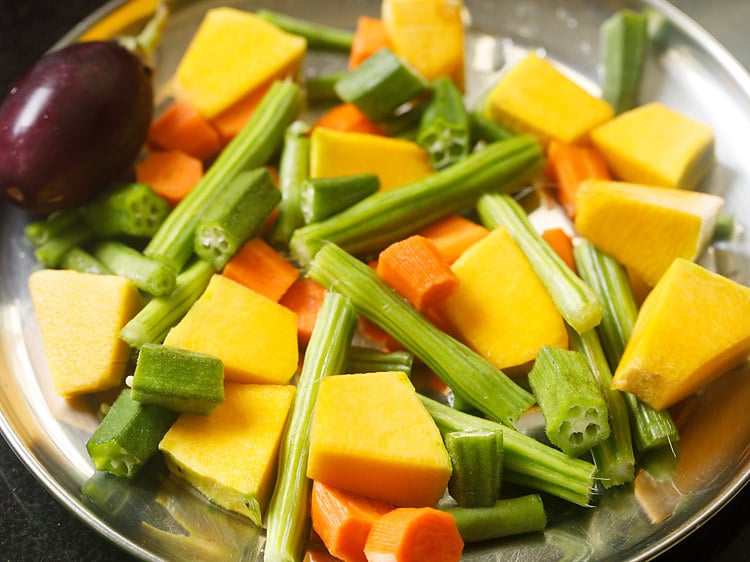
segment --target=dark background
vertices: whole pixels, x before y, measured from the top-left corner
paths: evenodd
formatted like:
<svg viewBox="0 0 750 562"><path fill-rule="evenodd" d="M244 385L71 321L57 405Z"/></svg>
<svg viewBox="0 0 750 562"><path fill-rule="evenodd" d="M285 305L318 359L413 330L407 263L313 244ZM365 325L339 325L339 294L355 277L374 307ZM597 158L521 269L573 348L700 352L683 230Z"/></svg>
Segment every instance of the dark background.
<svg viewBox="0 0 750 562"><path fill-rule="evenodd" d="M60 506L19 461L4 439L0 439L0 559L10 561L79 560L96 561L127 560L127 555L85 525ZM0 96L4 96L15 79L38 57L84 17L105 3L99 0L0 0ZM668 552L658 558L659 562L676 562L680 560L699 560L711 562L750 561L750 488L746 488L739 496L701 528ZM740 55L750 55L750 47L744 18L720 18L718 12L730 2L706 2L707 19L701 21L733 51L739 46L748 51L736 54L747 66L749 59ZM692 15L691 9L701 9L702 2L684 0L676 3Z"/></svg>

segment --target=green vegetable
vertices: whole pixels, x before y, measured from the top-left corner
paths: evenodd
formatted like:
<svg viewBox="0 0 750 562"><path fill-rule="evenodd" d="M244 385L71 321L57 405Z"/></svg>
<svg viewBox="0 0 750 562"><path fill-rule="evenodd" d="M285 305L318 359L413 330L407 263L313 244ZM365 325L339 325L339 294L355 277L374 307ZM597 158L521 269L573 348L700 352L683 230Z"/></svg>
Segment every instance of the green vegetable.
<svg viewBox="0 0 750 562"><path fill-rule="evenodd" d="M472 111L469 115L470 128L471 132L471 138L473 142L483 141L489 143L510 138L515 134L493 120L485 116L482 112L476 111Z"/></svg>
<svg viewBox="0 0 750 562"><path fill-rule="evenodd" d="M388 352L381 351L376 349L359 346L352 346L349 351L348 355L346 373L353 373L379 372L394 371L401 371L409 375L412 373L413 359L412 354L404 350L399 350Z"/></svg>
<svg viewBox="0 0 750 562"><path fill-rule="evenodd" d="M541 237L531 224L525 211L512 197L502 194L487 194L480 198L477 206L481 220L487 228L493 229L501 225L505 226L512 237L521 248L555 303L566 322L579 333L583 333L597 326L601 319L602 311L601 306L595 294L565 263Z"/></svg>
<svg viewBox="0 0 750 562"><path fill-rule="evenodd" d="M156 405L180 412L187 412L200 415L207 415L224 401L224 369L222 360L207 354L155 344L144 344L140 350L133 376L131 388L131 397L138 402Z"/></svg>
<svg viewBox="0 0 750 562"><path fill-rule="evenodd" d="M712 242L731 240L738 234L738 230L735 224L735 220L733 214L721 213L717 219L712 238Z"/></svg>
<svg viewBox="0 0 750 562"><path fill-rule="evenodd" d="M447 167L466 157L470 149L470 129L469 120L462 96L452 80L447 77L440 77L433 82L432 87L433 95L422 116L417 139L417 143L427 150L432 168L439 169Z"/></svg>
<svg viewBox="0 0 750 562"><path fill-rule="evenodd" d="M484 418L464 413L424 396L420 395L421 400L437 425L443 435L456 431L487 430L498 430L503 432L503 481L525 486L548 493L565 500L584 506L588 505L593 492L596 467L583 460L569 457L564 453L512 428Z"/></svg>
<svg viewBox="0 0 750 562"><path fill-rule="evenodd" d="M176 283L176 276L173 270L162 263L151 258L144 256L141 252L118 241L105 241L97 243L93 249L93 255L110 270L116 274L129 278L139 289L155 296L163 296L168 295L174 290Z"/></svg>
<svg viewBox="0 0 750 562"><path fill-rule="evenodd" d="M528 178L541 167L543 160L540 144L532 136L520 136L491 144L454 165L422 179L395 189L373 194L329 219L297 229L291 238L290 249L293 257L303 265L309 262L325 241L333 242L348 252L358 254L379 250L391 243L417 231L442 217L471 207L482 193L491 190L502 190L511 188Z"/></svg>
<svg viewBox="0 0 750 562"><path fill-rule="evenodd" d="M174 290L167 296L152 298L120 331L119 337L133 348L139 348L146 343L161 343L169 330L181 319L192 305L202 294L215 271L210 264L202 260L197 260L177 276Z"/></svg>
<svg viewBox="0 0 750 562"><path fill-rule="evenodd" d="M499 500L493 506L472 508L460 507L450 507L442 509L454 516L460 533L465 543L495 539L503 537L545 530L547 519L541 497L535 493L519 497Z"/></svg>
<svg viewBox="0 0 750 562"><path fill-rule="evenodd" d="M56 231L53 236L51 229L48 233L52 236L37 247L34 252L36 259L46 267L51 268L55 268L59 267L65 256L72 248L84 245L94 239L96 235L89 225L84 221L78 221Z"/></svg>
<svg viewBox="0 0 750 562"><path fill-rule="evenodd" d="M342 71L320 76L309 76L304 79L304 86L307 102L337 102L341 101L336 92L335 87L336 83L347 71Z"/></svg>
<svg viewBox="0 0 750 562"><path fill-rule="evenodd" d="M638 93L642 77L645 56L648 46L648 16L626 9L622 9L611 16L601 24L600 36L602 59L602 97L611 104L616 114L629 110L637 105Z"/></svg>
<svg viewBox="0 0 750 562"><path fill-rule="evenodd" d="M65 253L60 263L61 269L68 269L86 273L103 274L113 274L111 270L88 252L78 247L73 247Z"/></svg>
<svg viewBox="0 0 750 562"><path fill-rule="evenodd" d="M382 280L375 271L334 244L328 243L319 250L308 269L308 276L328 289L333 290L348 297L357 313L369 319L403 344L405 348L418 357L449 386L459 392L477 408L497 420L510 426L523 411L534 403L533 397L485 359L465 345L451 337L428 321Z"/></svg>
<svg viewBox="0 0 750 562"><path fill-rule="evenodd" d="M539 351L533 367L528 376L529 383L536 397L545 420L547 438L571 457L578 457L606 439L610 432L607 406L596 381L583 356L576 352L544 345Z"/></svg>
<svg viewBox="0 0 750 562"><path fill-rule="evenodd" d="M255 12L259 17L289 33L295 34L306 38L308 47L337 50L347 52L351 49L353 38L353 32L328 26L297 18L269 10L262 9Z"/></svg>
<svg viewBox="0 0 750 562"><path fill-rule="evenodd" d="M192 190L170 213L145 248L144 254L162 261L177 271L181 270L192 254L194 245L194 231L203 209L239 172L260 167L274 154L281 145L286 127L293 121L300 108L301 96L299 87L289 79L273 83L244 129L225 147L205 174Z"/></svg>
<svg viewBox="0 0 750 562"><path fill-rule="evenodd" d="M257 168L251 171L244 171L237 174L212 201L208 202L195 228L194 250L197 255L213 265L216 270L221 270L242 245L256 233L282 198L267 168Z"/></svg>
<svg viewBox="0 0 750 562"><path fill-rule="evenodd" d="M311 482L306 476L311 420L321 380L326 376L340 374L344 371L347 352L358 321L347 299L339 294L327 292L316 321L306 352L287 426L280 447L277 481L267 513L267 534L264 559L268 562L300 560L309 534L309 507Z"/></svg>
<svg viewBox="0 0 750 562"><path fill-rule="evenodd" d="M33 246L38 247L53 239L57 238L83 220L82 216L77 208L54 211L43 219L32 222L26 225L24 229L24 233L27 240Z"/></svg>
<svg viewBox="0 0 750 562"><path fill-rule="evenodd" d="M503 432L496 430L473 430L471 431L458 431L446 433L444 437L445 446L450 456L453 469L448 485L448 491L460 507L488 507L495 504L500 490L503 461Z"/></svg>
<svg viewBox="0 0 750 562"><path fill-rule="evenodd" d="M120 394L86 444L87 451L97 470L103 470L122 477L130 478L157 452L159 443L179 414L169 409L158 406L143 404L132 399L130 395L130 389L125 388Z"/></svg>
<svg viewBox="0 0 750 562"><path fill-rule="evenodd" d="M379 177L374 174L365 173L348 176L323 178L308 178L304 180L302 188L301 207L305 223L318 222L336 214L368 196L377 192L380 187Z"/></svg>
<svg viewBox="0 0 750 562"><path fill-rule="evenodd" d="M352 103L371 120L380 121L392 116L399 107L415 98L429 88L429 84L411 65L388 49L384 47L363 61L356 69L345 74L336 82L334 89L341 100Z"/></svg>

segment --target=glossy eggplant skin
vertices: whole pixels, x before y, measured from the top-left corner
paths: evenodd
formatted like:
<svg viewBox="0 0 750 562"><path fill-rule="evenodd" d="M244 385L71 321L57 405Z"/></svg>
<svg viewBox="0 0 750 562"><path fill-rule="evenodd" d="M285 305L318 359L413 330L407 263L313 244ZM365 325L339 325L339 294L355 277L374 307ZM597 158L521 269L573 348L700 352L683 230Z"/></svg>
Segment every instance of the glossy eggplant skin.
<svg viewBox="0 0 750 562"><path fill-rule="evenodd" d="M44 214L81 203L109 185L132 165L144 143L153 113L153 94L151 71L138 57L113 40L76 43L45 55L13 86L0 107L0 191L11 202L36 214Z"/></svg>

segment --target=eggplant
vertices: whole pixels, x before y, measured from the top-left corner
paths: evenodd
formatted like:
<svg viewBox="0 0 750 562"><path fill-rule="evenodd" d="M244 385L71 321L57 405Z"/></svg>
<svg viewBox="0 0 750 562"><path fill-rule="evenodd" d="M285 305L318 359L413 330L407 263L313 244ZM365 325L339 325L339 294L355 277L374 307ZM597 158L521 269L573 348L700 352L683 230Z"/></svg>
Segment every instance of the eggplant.
<svg viewBox="0 0 750 562"><path fill-rule="evenodd" d="M149 62L139 50L114 40L75 43L41 57L14 85L0 106L0 191L10 202L35 214L45 214L80 204L107 187L131 167L143 146L154 111L152 73ZM160 22L143 30L162 30L165 14L156 12ZM137 40L130 45L143 45Z"/></svg>

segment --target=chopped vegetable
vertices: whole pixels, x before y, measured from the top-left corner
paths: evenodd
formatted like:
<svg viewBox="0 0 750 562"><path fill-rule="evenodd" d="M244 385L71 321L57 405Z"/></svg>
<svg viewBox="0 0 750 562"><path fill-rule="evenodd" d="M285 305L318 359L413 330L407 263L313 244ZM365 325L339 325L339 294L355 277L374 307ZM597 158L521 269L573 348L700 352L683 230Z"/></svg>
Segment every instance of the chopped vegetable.
<svg viewBox="0 0 750 562"><path fill-rule="evenodd" d="M170 151L153 152L136 165L136 182L148 184L155 193L166 200L172 208L193 188L203 175L203 163L196 158L178 150L168 150Z"/></svg>
<svg viewBox="0 0 750 562"><path fill-rule="evenodd" d="M483 107L469 112L469 120L471 129L471 138L474 143L481 141L489 143L510 138L515 135L511 131L485 115Z"/></svg>
<svg viewBox="0 0 750 562"><path fill-rule="evenodd" d="M607 165L602 155L593 147L563 143L552 139L547 145L548 167L557 189L554 193L558 201L563 207L569 217L575 217L575 199L580 184L587 179L596 179L607 180L611 179Z"/></svg>
<svg viewBox="0 0 750 562"><path fill-rule="evenodd" d="M500 430L451 431L445 434L444 441L452 463L453 471L448 484L448 491L460 507L486 507L494 505L500 491L502 475L503 457L503 434Z"/></svg>
<svg viewBox="0 0 750 562"><path fill-rule="evenodd" d="M250 120L272 84L272 80L263 84L247 94L214 117L210 119L210 123L220 134L224 142L228 142L240 133L245 126Z"/></svg>
<svg viewBox="0 0 750 562"><path fill-rule="evenodd" d="M413 362L413 358L412 354L404 350L399 350L388 352L362 346L352 346L349 350L347 362L346 372L351 373L379 372L390 371L401 371L411 376Z"/></svg>
<svg viewBox="0 0 750 562"><path fill-rule="evenodd" d="M147 140L149 144L163 151L179 151L202 161L207 160L217 155L221 150L224 144L221 136L217 129L194 108L189 102L182 100L175 100L150 124Z"/></svg>
<svg viewBox="0 0 750 562"><path fill-rule="evenodd" d="M298 278L287 291L280 300L280 304L288 308L296 314L298 339L301 346L305 347L308 343L321 306L324 299L325 288L313 280L308 278Z"/></svg>
<svg viewBox="0 0 750 562"><path fill-rule="evenodd" d="M489 233L488 229L479 224L459 215L452 215L439 220L423 229L418 234L433 241L443 257L449 264L453 263L471 246Z"/></svg>
<svg viewBox="0 0 750 562"><path fill-rule="evenodd" d="M113 272L88 252L78 247L73 247L65 253L60 262L60 268L72 270L85 273L104 274L112 274Z"/></svg>
<svg viewBox="0 0 750 562"><path fill-rule="evenodd" d="M353 70L359 66L362 62L383 48L392 48L388 32L382 19L365 16L358 16L349 56L348 65L349 70Z"/></svg>
<svg viewBox="0 0 750 562"><path fill-rule="evenodd" d="M623 8L605 20L600 27L600 47L602 67L602 97L610 103L617 115L636 106L649 39L647 27L648 15Z"/></svg>
<svg viewBox="0 0 750 562"><path fill-rule="evenodd" d="M305 20L270 10L262 9L255 12L259 17L289 33L303 37L309 47L346 51L351 49L353 41L353 32Z"/></svg>
<svg viewBox="0 0 750 562"><path fill-rule="evenodd" d="M576 266L573 253L573 240L563 228L556 227L544 230L541 234L541 237L564 262L569 267L576 272Z"/></svg>
<svg viewBox="0 0 750 562"><path fill-rule="evenodd" d="M293 264L261 238L252 238L246 242L230 260L222 271L223 275L265 296L277 303L299 277L300 272Z"/></svg>
<svg viewBox="0 0 750 562"><path fill-rule="evenodd" d="M321 127L344 132L354 132L384 136L385 133L382 128L371 120L352 103L341 103L331 108L315 122L314 127Z"/></svg>
<svg viewBox="0 0 750 562"><path fill-rule="evenodd" d="M303 183L301 197L301 206L305 223L318 222L336 214L378 191L380 187L380 182L378 176L374 174L356 174L356 175L327 178L307 178Z"/></svg>
<svg viewBox="0 0 750 562"><path fill-rule="evenodd" d="M27 241L33 246L38 247L61 235L72 228L83 220L82 216L79 209L75 208L51 212L47 217L28 223L24 228L24 235Z"/></svg>
<svg viewBox="0 0 750 562"><path fill-rule="evenodd" d="M176 284L176 277L173 271L162 263L145 256L137 250L120 242L114 241L106 241L96 244L93 250L93 255L108 268L116 274L129 278L140 290L155 296L169 295L174 289Z"/></svg>
<svg viewBox="0 0 750 562"><path fill-rule="evenodd" d="M429 152L431 165L436 169L441 169L451 165L467 156L470 150L470 129L469 120L462 96L451 79L445 77L440 77L432 83L432 96L422 116L416 141Z"/></svg>
<svg viewBox="0 0 750 562"><path fill-rule="evenodd" d="M84 245L88 243L96 237L94 230L84 221L80 221L64 226L59 229L50 230L45 236L47 236L47 240L36 247L34 251L35 258L44 266L50 268L58 268L65 256L72 248Z"/></svg>
<svg viewBox="0 0 750 562"><path fill-rule="evenodd" d="M455 520L462 538L466 543L483 541L532 532L543 531L547 524L547 518L541 498L537 493L518 497L498 500L493 506L472 508L462 507L448 507L443 510L452 515Z"/></svg>
<svg viewBox="0 0 750 562"><path fill-rule="evenodd" d="M311 103L325 102L334 103L340 103L341 101L335 90L335 83L348 71L342 70L318 76L307 76L304 80L304 87L307 101Z"/></svg>

